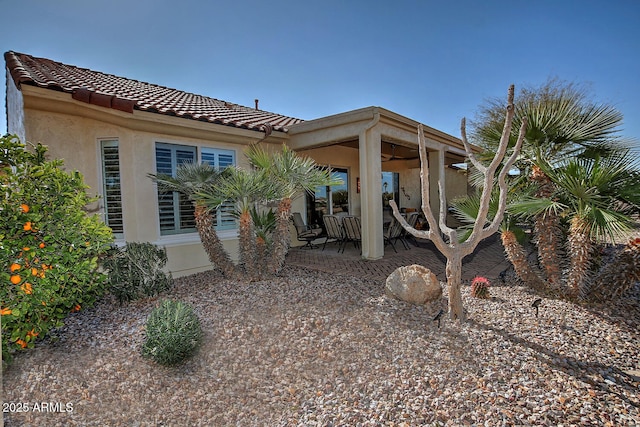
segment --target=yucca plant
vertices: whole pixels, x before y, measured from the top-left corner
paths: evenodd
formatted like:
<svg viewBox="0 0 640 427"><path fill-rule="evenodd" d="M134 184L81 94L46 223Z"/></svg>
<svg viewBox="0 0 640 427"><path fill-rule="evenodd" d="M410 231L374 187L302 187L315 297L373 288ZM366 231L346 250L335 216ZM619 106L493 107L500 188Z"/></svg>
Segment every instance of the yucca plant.
<svg viewBox="0 0 640 427"><path fill-rule="evenodd" d="M289 226L292 198L298 193L305 190L310 191L321 185L334 185L342 182L332 177L330 171L318 168L312 159L300 156L284 145L281 151L269 152L262 146L255 144L248 149L246 154L252 168L229 168L226 175L216 182L215 186L206 187L197 194L211 210L227 200L236 203L239 225L240 264L249 278L253 280L263 279L266 275L279 273L283 265L290 242ZM271 242L267 244L267 235L257 228L255 222L256 216L251 213L259 205L271 202L278 202L278 210L275 216L275 229L270 232Z"/></svg>
<svg viewBox="0 0 640 427"><path fill-rule="evenodd" d="M273 243L273 236L276 226L276 217L275 212L271 208L267 210L258 209L254 206L250 212L254 227L255 232L256 252L261 261L267 260L269 256L269 251Z"/></svg>

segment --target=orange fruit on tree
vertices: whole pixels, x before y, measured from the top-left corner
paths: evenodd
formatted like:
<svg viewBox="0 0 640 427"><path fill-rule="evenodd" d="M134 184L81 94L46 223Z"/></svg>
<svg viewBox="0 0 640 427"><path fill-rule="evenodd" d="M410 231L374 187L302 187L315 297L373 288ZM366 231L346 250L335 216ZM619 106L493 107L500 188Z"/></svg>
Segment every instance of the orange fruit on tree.
<svg viewBox="0 0 640 427"><path fill-rule="evenodd" d="M14 284L19 284L21 281L22 280L20 276L18 275L12 275L10 279L11 283Z"/></svg>

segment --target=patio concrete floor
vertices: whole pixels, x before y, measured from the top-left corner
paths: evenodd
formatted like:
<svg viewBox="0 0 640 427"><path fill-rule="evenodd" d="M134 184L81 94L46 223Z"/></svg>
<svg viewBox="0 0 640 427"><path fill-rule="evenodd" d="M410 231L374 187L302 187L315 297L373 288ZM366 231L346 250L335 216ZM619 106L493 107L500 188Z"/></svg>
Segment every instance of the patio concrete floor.
<svg viewBox="0 0 640 427"><path fill-rule="evenodd" d="M423 265L435 273L439 280L446 281L445 269L446 259L435 247L431 241L425 240L419 240L416 246L410 242L410 249L406 250L400 242L395 243L397 254L389 244L385 248L385 254L383 258L375 261L361 259L360 250L355 248L352 243L348 243L344 253L338 253L338 244L329 242L323 252L322 245L314 249L297 247L291 248L287 257L287 264L335 274L349 274L384 282L389 274L394 271L397 267L415 264ZM492 281L497 280L502 272L506 270L510 265L505 255L497 234L481 242L472 254L464 258L462 276L464 282L469 283L474 276L479 275L486 277Z"/></svg>

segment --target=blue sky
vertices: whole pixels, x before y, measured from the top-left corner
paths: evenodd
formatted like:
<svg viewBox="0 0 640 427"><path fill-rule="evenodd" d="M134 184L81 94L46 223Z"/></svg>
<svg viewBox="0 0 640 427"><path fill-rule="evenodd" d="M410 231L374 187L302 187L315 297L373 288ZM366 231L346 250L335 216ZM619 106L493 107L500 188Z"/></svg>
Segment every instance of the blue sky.
<svg viewBox="0 0 640 427"><path fill-rule="evenodd" d="M381 2L340 0L308 1L272 0L268 1L62 0L0 0L0 47L3 52L11 50L183 90L249 106L258 98L262 109L308 120L372 105L380 106L458 137L461 117L472 119L485 99L505 95L509 84L536 86L553 77L587 85L595 100L615 105L624 115L623 135L640 140L640 0L589 1L547 0L525 1L421 1L399 0ZM0 134L6 130L6 117L3 110L0 119ZM4 99L5 86L1 85L0 96Z"/></svg>

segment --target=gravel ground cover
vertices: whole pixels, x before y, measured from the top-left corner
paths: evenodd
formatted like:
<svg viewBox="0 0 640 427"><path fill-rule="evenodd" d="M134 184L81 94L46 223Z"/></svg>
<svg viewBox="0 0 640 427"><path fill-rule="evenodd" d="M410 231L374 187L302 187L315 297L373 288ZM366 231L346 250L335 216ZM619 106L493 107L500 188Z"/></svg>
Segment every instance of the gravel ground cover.
<svg viewBox="0 0 640 427"><path fill-rule="evenodd" d="M22 403L29 412L4 413L6 426L420 426L530 426L640 426L640 290L636 288L630 298L611 307L580 307L562 301L543 299L537 318L531 305L536 297L520 286L492 286L490 300L470 298L468 285L462 290L469 321L461 325L443 318L440 327L432 319L441 307L446 307L446 290L443 300L435 305L415 307L385 297L383 283L343 275L339 276L288 266L282 278L247 285L224 280L214 271L177 279L174 288L163 296L121 305L107 298L92 309L73 314L53 338L42 341L36 349L19 355L3 377L4 403ZM192 303L201 320L206 336L197 356L176 368L163 368L140 356L146 317L165 296Z"/></svg>

